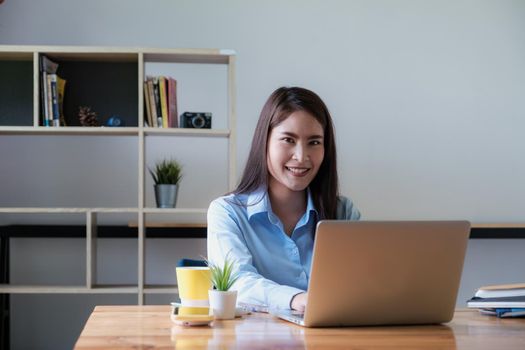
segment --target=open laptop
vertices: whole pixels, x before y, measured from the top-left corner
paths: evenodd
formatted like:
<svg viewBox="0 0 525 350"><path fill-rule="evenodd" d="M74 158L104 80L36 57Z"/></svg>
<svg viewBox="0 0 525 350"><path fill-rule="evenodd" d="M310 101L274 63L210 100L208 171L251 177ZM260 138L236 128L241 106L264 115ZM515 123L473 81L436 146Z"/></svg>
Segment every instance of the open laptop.
<svg viewBox="0 0 525 350"><path fill-rule="evenodd" d="M308 327L349 326L411 324L430 324L448 322L453 316L471 224L466 221L398 221L394 222L356 221L320 221L317 226L307 300L307 305L304 315L288 310L270 310L272 314L289 321Z"/></svg>

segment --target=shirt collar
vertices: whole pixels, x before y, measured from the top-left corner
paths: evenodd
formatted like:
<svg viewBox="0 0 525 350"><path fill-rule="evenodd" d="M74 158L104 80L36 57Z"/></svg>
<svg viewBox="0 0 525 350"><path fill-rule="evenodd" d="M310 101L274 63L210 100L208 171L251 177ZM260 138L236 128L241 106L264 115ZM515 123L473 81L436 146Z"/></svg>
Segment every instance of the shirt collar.
<svg viewBox="0 0 525 350"><path fill-rule="evenodd" d="M299 225L301 225L305 224L309 222L311 213L314 213L317 218L318 214L318 213L314 205L314 204L310 189L308 187L307 192L307 205L305 214L303 217L304 221L300 220Z"/></svg>
<svg viewBox="0 0 525 350"><path fill-rule="evenodd" d="M262 188L250 193L248 196L246 205L247 209L248 219L251 219L252 216L259 213L268 212L271 208L266 190Z"/></svg>
<svg viewBox="0 0 525 350"><path fill-rule="evenodd" d="M268 213L270 218L276 215L271 211L271 205L268 194L266 189L261 188L249 194L246 205L247 205L247 209L248 219L251 219L252 216L261 213ZM308 222L310 218L311 211L317 215L318 213L314 205L313 200L310 189L308 187L307 192L307 205L305 215L306 222Z"/></svg>

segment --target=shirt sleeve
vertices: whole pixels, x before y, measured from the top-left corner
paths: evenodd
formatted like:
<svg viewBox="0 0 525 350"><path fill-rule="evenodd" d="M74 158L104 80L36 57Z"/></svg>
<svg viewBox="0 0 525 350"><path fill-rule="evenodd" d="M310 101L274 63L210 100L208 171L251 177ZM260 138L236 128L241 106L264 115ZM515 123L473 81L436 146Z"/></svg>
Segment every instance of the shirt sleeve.
<svg viewBox="0 0 525 350"><path fill-rule="evenodd" d="M338 199L337 215L337 219L342 220L353 220L357 221L361 219L361 214L350 198L345 197L341 195Z"/></svg>
<svg viewBox="0 0 525 350"><path fill-rule="evenodd" d="M208 251L208 260L215 264L222 265L227 254L235 262L234 273L238 273L239 277L231 289L238 291L238 301L253 304L262 305L272 308L289 309L292 298L297 294L304 292L303 290L289 286L279 284L260 275L252 262L252 257L242 233L244 225L249 225L248 219L242 220L232 207L234 204L227 203L223 198L211 202L207 215L208 229L207 247Z"/></svg>

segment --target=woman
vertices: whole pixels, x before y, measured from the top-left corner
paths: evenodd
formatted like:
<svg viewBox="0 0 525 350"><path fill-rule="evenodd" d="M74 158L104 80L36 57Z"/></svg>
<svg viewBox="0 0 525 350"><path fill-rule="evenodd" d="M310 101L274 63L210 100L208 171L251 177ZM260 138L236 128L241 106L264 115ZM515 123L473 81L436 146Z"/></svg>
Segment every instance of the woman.
<svg viewBox="0 0 525 350"><path fill-rule="evenodd" d="M208 211L208 259L221 265L227 253L235 260L239 278L232 288L238 290L238 300L245 303L265 305L271 308L291 308L303 312L306 306L306 294L313 250L315 228L318 221L324 219L359 220L360 214L350 199L338 195L338 182L336 162L336 151L332 121L326 105L314 92L298 87L282 87L273 92L263 107L254 135L248 160L239 185L233 192L212 202Z"/></svg>

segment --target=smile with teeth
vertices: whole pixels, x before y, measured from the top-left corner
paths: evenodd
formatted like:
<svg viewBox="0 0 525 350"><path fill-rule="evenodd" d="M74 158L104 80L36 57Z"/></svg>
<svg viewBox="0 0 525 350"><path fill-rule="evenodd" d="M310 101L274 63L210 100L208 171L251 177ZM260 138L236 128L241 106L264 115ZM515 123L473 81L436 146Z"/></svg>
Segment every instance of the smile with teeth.
<svg viewBox="0 0 525 350"><path fill-rule="evenodd" d="M310 170L309 168L295 167L290 167L286 166L285 168L289 171L294 175L302 175L309 171Z"/></svg>

